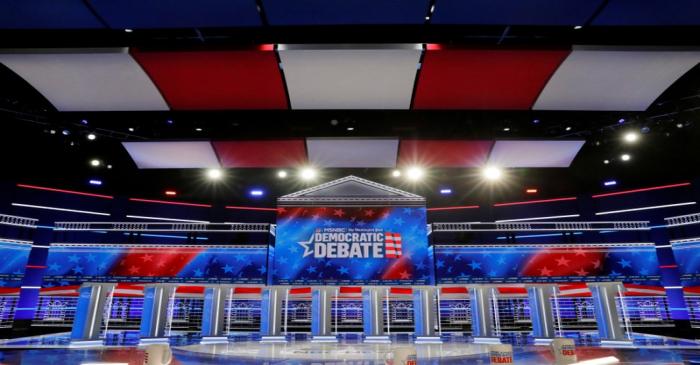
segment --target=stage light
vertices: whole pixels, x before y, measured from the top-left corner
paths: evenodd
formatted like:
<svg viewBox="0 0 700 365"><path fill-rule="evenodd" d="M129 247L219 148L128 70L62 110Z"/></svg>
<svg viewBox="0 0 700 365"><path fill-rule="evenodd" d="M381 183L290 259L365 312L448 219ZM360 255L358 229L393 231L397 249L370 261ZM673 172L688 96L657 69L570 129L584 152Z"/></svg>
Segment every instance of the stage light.
<svg viewBox="0 0 700 365"><path fill-rule="evenodd" d="M424 175L424 170L419 167L410 167L406 172L407 178L412 181L417 181L421 179Z"/></svg>
<svg viewBox="0 0 700 365"><path fill-rule="evenodd" d="M452 190L449 188L444 188L440 190L440 194L445 195L447 195L452 194Z"/></svg>
<svg viewBox="0 0 700 365"><path fill-rule="evenodd" d="M277 172L278 179L279 178L286 178L288 175L287 171L283 170L281 170Z"/></svg>
<svg viewBox="0 0 700 365"><path fill-rule="evenodd" d="M533 122L533 124L539 124L540 122L540 120L538 119L534 119Z"/></svg>
<svg viewBox="0 0 700 365"><path fill-rule="evenodd" d="M90 133L87 135L87 139L92 141L93 140L97 139L96 138L96 135L94 133Z"/></svg>
<svg viewBox="0 0 700 365"><path fill-rule="evenodd" d="M177 194L177 192L173 190L167 190L163 193L167 196L176 196Z"/></svg>
<svg viewBox="0 0 700 365"><path fill-rule="evenodd" d="M108 169L112 169L113 166L110 164L108 164L107 167Z"/></svg>
<svg viewBox="0 0 700 365"><path fill-rule="evenodd" d="M212 169L208 169L206 173L207 177L211 180L219 180L223 177L223 173L221 169L214 168Z"/></svg>
<svg viewBox="0 0 700 365"><path fill-rule="evenodd" d="M639 136L637 133L633 132L629 132L625 134L624 137L625 142L632 143L636 142L639 138Z"/></svg>
<svg viewBox="0 0 700 365"><path fill-rule="evenodd" d="M195 128L195 131L200 132L204 129L201 128Z"/></svg>
<svg viewBox="0 0 700 365"><path fill-rule="evenodd" d="M90 160L90 165L94 167L99 167L101 165L101 161L97 159L94 159Z"/></svg>
<svg viewBox="0 0 700 365"><path fill-rule="evenodd" d="M347 127L347 131L354 131L355 128L353 127Z"/></svg>
<svg viewBox="0 0 700 365"><path fill-rule="evenodd" d="M538 189L534 188L527 188L526 191L527 194L534 194L538 193Z"/></svg>
<svg viewBox="0 0 700 365"><path fill-rule="evenodd" d="M567 131L569 131L573 128L569 126L568 126L564 129Z"/></svg>
<svg viewBox="0 0 700 365"><path fill-rule="evenodd" d="M509 132L510 130L510 128L508 127L506 127L504 128L503 129L504 132Z"/></svg>
<svg viewBox="0 0 700 365"><path fill-rule="evenodd" d="M89 184L94 185L98 185L96 186L102 185L102 181L100 180L95 179L91 179L90 181L89 179Z"/></svg>
<svg viewBox="0 0 700 365"><path fill-rule="evenodd" d="M86 119L82 119L81 122L81 124L86 125L88 124L88 121Z"/></svg>
<svg viewBox="0 0 700 365"><path fill-rule="evenodd" d="M165 123L172 125L174 123L173 120L169 119L165 121L167 122Z"/></svg>
<svg viewBox="0 0 700 365"><path fill-rule="evenodd" d="M625 123L625 119L624 118L620 118L618 121L619 124L623 124Z"/></svg>
<svg viewBox="0 0 700 365"><path fill-rule="evenodd" d="M400 177L401 175L401 171L397 169L398 170L393 170L392 172L392 176L396 178Z"/></svg>
<svg viewBox="0 0 700 365"><path fill-rule="evenodd" d="M608 164L611 162L607 159L606 159L604 160L603 161L604 164Z"/></svg>
<svg viewBox="0 0 700 365"><path fill-rule="evenodd" d="M65 128L62 132L63 135L66 136L70 135L70 131L66 129Z"/></svg>
<svg viewBox="0 0 700 365"><path fill-rule="evenodd" d="M51 132L49 133L53 135L56 134L56 130L52 129L48 132Z"/></svg>
<svg viewBox="0 0 700 365"><path fill-rule="evenodd" d="M603 183L604 186L613 186L617 185L617 182L614 180L608 180Z"/></svg>
<svg viewBox="0 0 700 365"><path fill-rule="evenodd" d="M579 25L578 25L574 26L574 28L575 30L579 30L583 28L583 26Z"/></svg>
<svg viewBox="0 0 700 365"><path fill-rule="evenodd" d="M250 190L249 194L254 197L260 197L264 195L264 191L260 189L252 189L254 190Z"/></svg>
<svg viewBox="0 0 700 365"><path fill-rule="evenodd" d="M305 167L300 170L299 175L302 180L310 181L317 177L317 171L314 169L310 167Z"/></svg>
<svg viewBox="0 0 700 365"><path fill-rule="evenodd" d="M132 29L126 28L128 29L124 29L124 30L126 33L130 33L133 32L133 29Z"/></svg>
<svg viewBox="0 0 700 365"><path fill-rule="evenodd" d="M628 154L622 154L620 157L622 161L629 161L631 158L632 157Z"/></svg>
<svg viewBox="0 0 700 365"><path fill-rule="evenodd" d="M128 130L130 132L134 132L135 129L133 127L129 127Z"/></svg>
<svg viewBox="0 0 700 365"><path fill-rule="evenodd" d="M681 127L682 129L684 125L682 123L678 123L677 122L676 127L680 129Z"/></svg>
<svg viewBox="0 0 700 365"><path fill-rule="evenodd" d="M502 171L497 167L493 166L488 166L483 169L482 172L483 177L488 180L493 181L500 179L502 175Z"/></svg>

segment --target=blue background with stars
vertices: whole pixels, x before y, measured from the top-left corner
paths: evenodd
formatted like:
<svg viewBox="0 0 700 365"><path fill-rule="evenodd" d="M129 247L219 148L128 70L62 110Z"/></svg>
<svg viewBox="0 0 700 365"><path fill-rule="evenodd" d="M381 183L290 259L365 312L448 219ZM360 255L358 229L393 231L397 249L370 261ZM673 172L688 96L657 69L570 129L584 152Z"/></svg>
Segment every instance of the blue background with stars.
<svg viewBox="0 0 700 365"><path fill-rule="evenodd" d="M0 287L16 287L20 286L22 277L23 277L31 248L31 245L18 243L0 241L0 270Z"/></svg>
<svg viewBox="0 0 700 365"><path fill-rule="evenodd" d="M660 280L657 255L654 247L597 247L563 248L552 245L543 244L539 247L517 247L502 245L500 247L472 246L457 247L435 246L436 268L436 277L439 284L492 283L575 282L618 281L642 285L658 285ZM591 265L595 260L598 265Z"/></svg>
<svg viewBox="0 0 700 365"><path fill-rule="evenodd" d="M149 282L219 283L264 284L267 274L267 248L262 246L244 247L201 247L195 255L189 255L186 248L179 249L172 246L165 247L156 245L146 248L140 248L136 251L128 245L96 245L91 247L69 246L70 247L54 246L50 248L44 280L44 287L74 285L87 281L98 281L132 283ZM159 268L155 263L160 259L171 260L180 255L188 258L179 271L173 272L171 264ZM138 269L139 273L129 274L115 275L115 272L125 273L124 269L118 266L123 262ZM145 255L152 256L148 261L143 259Z"/></svg>
<svg viewBox="0 0 700 365"><path fill-rule="evenodd" d="M434 275L432 249L428 247L425 208L407 207L374 207L370 208L346 207L289 208L278 216L276 243L274 250L274 263L271 274L272 284L279 285L429 285L434 283ZM307 241L317 228L379 228L386 232L399 233L402 237L402 249L403 257L398 259L374 258L345 258L317 259L312 256L303 257L304 250L297 242ZM368 210L374 210L371 219L364 214ZM337 209L342 209L343 214L334 214Z"/></svg>

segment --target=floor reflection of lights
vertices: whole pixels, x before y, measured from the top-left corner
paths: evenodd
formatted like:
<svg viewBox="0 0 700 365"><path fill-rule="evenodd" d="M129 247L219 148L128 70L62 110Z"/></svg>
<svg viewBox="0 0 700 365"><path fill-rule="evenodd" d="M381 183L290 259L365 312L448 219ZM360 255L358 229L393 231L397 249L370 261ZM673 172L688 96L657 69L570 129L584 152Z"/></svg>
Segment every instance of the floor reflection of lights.
<svg viewBox="0 0 700 365"><path fill-rule="evenodd" d="M291 359L302 360L316 359L323 360L372 360L381 361L386 359L388 354L403 350L412 351L414 348L417 358L435 358L466 357L488 353L488 346L484 345L457 343L414 345L400 344L336 344L300 342L298 343L276 344L244 343L236 343L209 345L194 345L179 347L178 349L197 353L242 358L249 358L279 360Z"/></svg>

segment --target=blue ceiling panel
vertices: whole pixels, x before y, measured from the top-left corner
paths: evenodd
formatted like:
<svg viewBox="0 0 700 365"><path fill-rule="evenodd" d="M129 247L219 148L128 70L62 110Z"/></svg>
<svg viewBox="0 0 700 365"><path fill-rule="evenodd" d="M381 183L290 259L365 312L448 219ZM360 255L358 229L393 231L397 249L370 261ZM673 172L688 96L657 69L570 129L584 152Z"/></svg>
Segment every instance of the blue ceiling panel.
<svg viewBox="0 0 700 365"><path fill-rule="evenodd" d="M592 25L611 26L619 25L634 26L700 25L700 1L696 0L610 0L605 7L593 21Z"/></svg>
<svg viewBox="0 0 700 365"><path fill-rule="evenodd" d="M104 19L111 28L120 29L124 28L139 29L172 28L239 27L250 26L258 26L262 24L255 0L100 0L90 0L98 14Z"/></svg>
<svg viewBox="0 0 700 365"><path fill-rule="evenodd" d="M291 26L296 25L359 25L376 24L380 25L387 24L423 24L428 11L429 0L263 0L263 6L270 24Z"/></svg>
<svg viewBox="0 0 700 365"><path fill-rule="evenodd" d="M486 25L531 25L572 26L584 24L594 13L601 4L603 0L436 0L432 24Z"/></svg>
<svg viewBox="0 0 700 365"><path fill-rule="evenodd" d="M0 29L71 29L102 28L104 27L85 4L80 0L0 0Z"/></svg>

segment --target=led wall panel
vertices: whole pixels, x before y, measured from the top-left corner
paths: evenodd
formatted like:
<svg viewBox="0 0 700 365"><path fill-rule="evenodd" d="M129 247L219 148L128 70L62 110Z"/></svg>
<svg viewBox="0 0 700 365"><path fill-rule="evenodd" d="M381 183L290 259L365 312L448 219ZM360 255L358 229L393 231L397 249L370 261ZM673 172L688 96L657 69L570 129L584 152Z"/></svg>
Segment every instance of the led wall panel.
<svg viewBox="0 0 700 365"><path fill-rule="evenodd" d="M492 141L447 140L402 140L400 144L399 157L399 165L407 166L414 165L437 167L478 167L483 166L488 158L489 152L493 144Z"/></svg>
<svg viewBox="0 0 700 365"><path fill-rule="evenodd" d="M494 25L546 25L571 26L584 24L594 13L602 2L602 0L530 0L526 1L510 0L436 0L434 13L431 23L436 24Z"/></svg>
<svg viewBox="0 0 700 365"><path fill-rule="evenodd" d="M279 52L290 98L292 109L409 109L412 92L421 51L421 45L410 45L393 45L333 46L317 45L280 45Z"/></svg>
<svg viewBox="0 0 700 365"><path fill-rule="evenodd" d="M395 167L397 159L397 154L399 141L395 138L380 138L372 139L350 138L307 138L307 146L310 162L313 166L335 168L388 168Z"/></svg>
<svg viewBox="0 0 700 365"><path fill-rule="evenodd" d="M639 48L575 47L573 51L557 70L546 85L532 109L543 110L639 111L645 110L657 97L686 72L696 65L700 60L700 52L695 51Z"/></svg>
<svg viewBox="0 0 700 365"><path fill-rule="evenodd" d="M632 0L610 0L602 10L594 19L592 25L615 26L620 25L643 26L689 26L700 25L700 3L696 0L675 0L671 1L663 0L646 0L642 1Z"/></svg>
<svg viewBox="0 0 700 365"><path fill-rule="evenodd" d="M97 28L104 28L104 26L92 13L82 0L78 0L0 0L0 29L74 29Z"/></svg>
<svg viewBox="0 0 700 365"><path fill-rule="evenodd" d="M572 140L554 141L550 140L542 141L496 141L489 157L488 164L504 168L528 168L551 167L569 167L572 162L585 142L581 140Z"/></svg>
<svg viewBox="0 0 700 365"><path fill-rule="evenodd" d="M262 0L263 6L268 20L271 25L350 25L373 24L423 24L428 11L428 0Z"/></svg>
<svg viewBox="0 0 700 365"><path fill-rule="evenodd" d="M139 169L187 168L218 168L220 165L215 152L210 142L121 142Z"/></svg>
<svg viewBox="0 0 700 365"><path fill-rule="evenodd" d="M242 141L215 141L213 144L222 166L227 167L261 168L266 167L282 167L297 166L303 164L307 161L305 143L303 139L294 139L292 140L274 140Z"/></svg>
<svg viewBox="0 0 700 365"><path fill-rule="evenodd" d="M255 0L121 0L117 1L109 0L89 0L97 13L108 23L111 28L121 29L126 28L191 28L257 26L262 24Z"/></svg>
<svg viewBox="0 0 700 365"><path fill-rule="evenodd" d="M35 88L60 111L123 111L168 110L167 105L154 85L138 64L131 58L126 49L84 49L80 50L38 50L12 54L0 54L0 62L22 77Z"/></svg>
<svg viewBox="0 0 700 365"><path fill-rule="evenodd" d="M287 105L285 91L275 54L271 48L267 50L205 51L191 52L152 52L132 51L134 57L154 81L172 108L176 110L227 109L286 109Z"/></svg>
<svg viewBox="0 0 700 365"><path fill-rule="evenodd" d="M414 109L510 109L523 110L530 109L547 81L568 54L569 50L473 50L451 49L433 45L428 47L423 59L414 101Z"/></svg>

